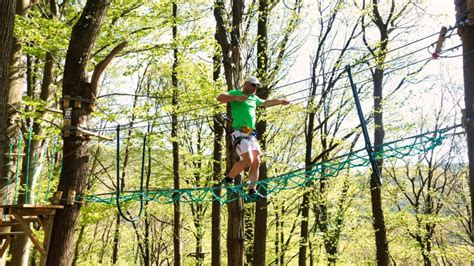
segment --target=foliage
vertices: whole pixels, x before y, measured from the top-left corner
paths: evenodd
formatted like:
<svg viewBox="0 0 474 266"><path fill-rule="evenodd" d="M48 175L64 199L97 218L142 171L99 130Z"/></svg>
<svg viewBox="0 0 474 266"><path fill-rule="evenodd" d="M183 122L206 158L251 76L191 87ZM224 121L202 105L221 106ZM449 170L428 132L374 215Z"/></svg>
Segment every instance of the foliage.
<svg viewBox="0 0 474 266"><path fill-rule="evenodd" d="M138 190L140 186L143 136L147 136L144 174L146 190L173 188L173 176L171 146L171 113L178 115L182 186L187 188L212 186L213 115L225 113L225 106L216 104L215 97L225 90L223 74L217 82L213 81L213 56L217 49L211 3L202 0L178 1L178 20L172 21L171 1L114 0L92 54L90 71L122 41L128 41L127 47L108 69L103 81L89 129L113 138L113 141L92 139L87 194L111 193L117 190L116 171L124 170L125 190ZM347 2L320 1L316 4L303 4L298 12L293 1L270 1L272 21L269 25L269 66L280 65L270 71L271 97L293 99L293 105L271 108L259 118L267 121L266 149L262 159L267 162L270 177L276 176L304 167L305 149L305 116L314 112L320 127L315 132L314 154L322 154L328 146L322 142L337 144L324 158L332 158L363 146L362 140L351 142L357 134L354 108L342 67L349 63L359 72L355 74L364 106L369 108L366 78L370 76L367 67L374 64L361 49L364 42L359 34L358 16L366 12ZM469 199L464 139L449 135L443 145L419 157L386 160L384 172L383 200L392 260L398 264L420 264L428 259L437 264L462 264L472 258L473 249L469 237ZM335 257L340 264L370 264L375 262L375 242L373 238L368 169L343 170L336 177L316 183L311 187L282 192L271 197L268 206L267 263L277 265L296 264L299 249L301 216L299 212L302 197L306 191L311 194L310 235L310 259L316 264L325 264L332 257L325 248L329 241L338 241ZM394 90L384 102L387 139L394 140L452 124L459 115L455 109L461 93L455 81L445 81L444 90L426 78L428 74L418 71L411 81L417 82ZM24 52L34 60L34 72L40 78L46 52L51 52L60 68L54 74L55 85L60 86L68 38L83 6L82 1L69 1L58 19L45 17L44 4L35 6L27 16L16 16L15 34L24 45ZM143 218L136 225L120 223L119 265L142 264L140 250L147 242L152 253L150 264L171 264L173 257L173 206L148 203ZM89 204L82 207L80 223L76 229L77 249L77 265L111 265L114 229L117 212L115 205ZM60 134L59 129L50 123L60 124L62 117L57 114L40 115L45 108L59 106L59 91L52 102L45 102L34 96L23 96L22 121L43 119L44 132L35 138L49 139L43 167L43 180L39 185L39 199L45 203L47 186L53 191L59 178L61 148L57 140L56 153L52 153L52 143ZM182 243L185 265L196 263L196 238L203 237L204 266L210 262L211 232L210 203L182 206L183 231ZM325 13L324 4L333 4L334 12L340 12L333 26L333 39L325 43L315 67L319 91L309 98L310 81L284 85L298 55L317 48L300 47L308 35L315 34L309 42L320 42L324 28L319 23L327 23L333 13ZM246 6L246 33L245 37L246 73L256 73L256 1ZM419 54L408 60L399 59L406 51L402 49L391 52L389 46L387 60L395 60L388 68L402 67L386 84L397 86L399 77L405 77L413 72L408 65L419 59ZM174 108L171 101L173 89L171 81L174 47L178 50L178 104ZM121 169L116 168L115 149L117 124L121 125ZM435 92L440 100L433 109L415 101ZM424 187L423 178L432 173L446 187ZM355 33L344 57L338 55L353 28ZM290 51L282 56L278 52L287 34ZM222 211L222 239L226 238L227 213ZM137 202L122 206L133 214L138 211ZM173 42L171 28L175 22L179 29L177 41ZM321 208L326 207L325 231L321 230ZM123 169L124 154L128 145L129 152L128 165ZM437 213L426 207L432 203L441 204ZM418 206L409 201L418 194L422 196ZM376 41L368 40L372 47L381 47ZM429 155L434 155L431 166L427 161ZM50 168L51 183L45 181ZM431 251L423 248L429 241ZM343 137L354 131L351 138Z"/></svg>

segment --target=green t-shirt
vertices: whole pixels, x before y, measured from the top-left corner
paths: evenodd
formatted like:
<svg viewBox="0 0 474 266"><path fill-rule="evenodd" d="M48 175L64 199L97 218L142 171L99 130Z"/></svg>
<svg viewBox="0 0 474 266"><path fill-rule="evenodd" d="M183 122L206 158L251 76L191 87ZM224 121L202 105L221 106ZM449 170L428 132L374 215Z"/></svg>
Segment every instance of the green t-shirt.
<svg viewBox="0 0 474 266"><path fill-rule="evenodd" d="M241 129L244 125L250 128L255 129L256 119L256 107L261 105L265 101L255 95L250 95L245 102L234 101L230 102L233 122L232 127L236 129ZM232 90L228 91L228 95L237 96L243 96L244 94L239 90Z"/></svg>

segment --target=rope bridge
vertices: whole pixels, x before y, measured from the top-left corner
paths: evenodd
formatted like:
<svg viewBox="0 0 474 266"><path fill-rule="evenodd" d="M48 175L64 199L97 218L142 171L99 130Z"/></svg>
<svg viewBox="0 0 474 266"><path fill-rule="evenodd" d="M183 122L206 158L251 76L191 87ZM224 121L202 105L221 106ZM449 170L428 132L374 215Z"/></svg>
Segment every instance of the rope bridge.
<svg viewBox="0 0 474 266"><path fill-rule="evenodd" d="M330 159L330 160L316 163L308 168L303 168L290 172L285 173L277 176L256 182L258 188L265 191L269 195L278 193L282 191L311 186L314 181L338 176L342 170L352 168L366 167L371 163L364 148L356 151ZM219 186L176 189L162 189L143 191L123 191L118 199L120 204L135 201L157 202L161 204L168 204L176 202L191 203L199 203L215 201L225 204L242 198L246 200L248 196L246 189L247 184L239 184L231 187L227 189L223 189ZM384 151L379 153L374 153L375 159L398 159L425 153L442 144L445 137L445 133L459 126L460 125L450 127L429 132L386 143L382 146ZM104 193L79 197L76 199L94 203L117 204L116 192Z"/></svg>

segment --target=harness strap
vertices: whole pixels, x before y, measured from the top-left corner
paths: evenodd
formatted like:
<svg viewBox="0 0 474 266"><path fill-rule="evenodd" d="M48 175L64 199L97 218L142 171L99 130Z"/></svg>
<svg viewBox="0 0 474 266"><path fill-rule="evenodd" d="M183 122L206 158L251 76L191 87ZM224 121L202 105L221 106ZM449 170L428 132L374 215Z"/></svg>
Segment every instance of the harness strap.
<svg viewBox="0 0 474 266"><path fill-rule="evenodd" d="M232 142L235 148L236 147L237 147L243 139L248 140L253 136L257 137L257 131L253 129L251 133L245 136L240 136L235 138ZM234 129L234 131L239 131L245 134L248 134L239 129Z"/></svg>
<svg viewBox="0 0 474 266"><path fill-rule="evenodd" d="M247 139L248 140L250 136L240 136L236 138L233 141L233 143L234 147L238 146L243 139Z"/></svg>

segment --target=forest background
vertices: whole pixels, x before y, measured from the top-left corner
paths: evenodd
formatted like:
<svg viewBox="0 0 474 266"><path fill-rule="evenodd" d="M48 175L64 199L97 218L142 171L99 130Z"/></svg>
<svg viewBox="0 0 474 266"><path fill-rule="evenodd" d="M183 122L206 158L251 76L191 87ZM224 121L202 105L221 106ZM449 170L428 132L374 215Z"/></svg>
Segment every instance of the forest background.
<svg viewBox="0 0 474 266"><path fill-rule="evenodd" d="M461 49L453 2L415 0L393 1L305 1L301 0L215 1L194 0L180 1L100 0L106 8L84 68L98 89L90 95L97 102L87 118L78 122L86 134L73 136L78 145L87 145L87 162L78 199L85 201L76 222L64 224L73 232L63 259L75 265L170 265L232 264L241 257L243 263L280 265L341 263L448 264L470 265L473 260L472 224L469 193L466 139L460 123L464 106ZM82 39L73 39L75 27L92 0L17 1L8 98L8 179L2 199L6 202L46 203L55 190L62 187L60 180L78 169L63 161L69 154L63 150L61 136L64 100L70 51ZM258 116L263 150L261 176L267 182L268 202L254 204L210 202L215 197L207 190L201 201L172 189L208 188L215 185L235 159L226 136L229 127L226 107L214 100L218 94L241 85L244 78L251 75L258 77L265 85L257 94L263 98L289 99L292 104L259 111ZM364 142L345 65L350 65L376 149L383 178L382 186L377 183L363 150ZM25 236L11 246L7 260L13 265L38 261L39 255ZM126 218L140 214L140 219L133 223L126 222L118 211L114 199L117 189L124 191L121 205ZM435 52L440 27L448 26L443 49ZM94 79L101 65L111 55L116 57L99 79ZM271 186L274 177L288 181L278 188ZM363 155L362 164L353 163L349 154ZM335 171L321 167L331 162L340 167ZM386 145L384 156L379 145L392 142L395 148ZM118 142L120 158L117 169L116 150ZM53 235L53 246L62 243ZM122 128L117 142L117 125Z"/></svg>

